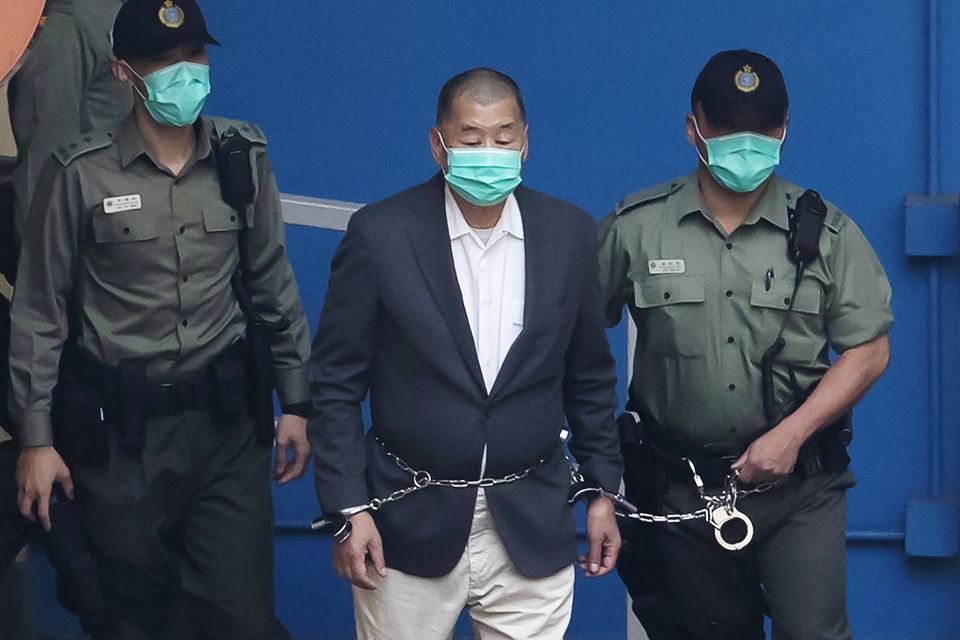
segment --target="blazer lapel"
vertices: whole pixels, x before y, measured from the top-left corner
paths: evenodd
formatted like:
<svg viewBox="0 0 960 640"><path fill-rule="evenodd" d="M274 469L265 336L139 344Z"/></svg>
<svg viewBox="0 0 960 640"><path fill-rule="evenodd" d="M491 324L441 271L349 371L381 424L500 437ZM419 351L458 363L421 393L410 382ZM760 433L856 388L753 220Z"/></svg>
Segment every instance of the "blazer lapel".
<svg viewBox="0 0 960 640"><path fill-rule="evenodd" d="M416 258L424 278L467 367L482 393L486 396L486 390L455 269L445 211L443 177L439 174L426 184L428 196L414 208L418 216L415 224L407 227L407 233L413 245Z"/></svg>
<svg viewBox="0 0 960 640"><path fill-rule="evenodd" d="M509 350L489 396L491 402L501 392L527 356L541 318L555 256L550 249L546 213L531 206L527 189L521 186L514 192L521 214L524 233L525 280L524 323L522 331Z"/></svg>

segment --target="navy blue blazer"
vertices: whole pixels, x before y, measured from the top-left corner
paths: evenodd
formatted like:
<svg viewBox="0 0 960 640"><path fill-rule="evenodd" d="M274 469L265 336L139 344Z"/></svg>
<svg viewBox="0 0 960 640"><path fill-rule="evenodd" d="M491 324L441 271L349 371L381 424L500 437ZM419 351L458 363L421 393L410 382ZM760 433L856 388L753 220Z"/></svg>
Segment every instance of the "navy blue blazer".
<svg viewBox="0 0 960 640"><path fill-rule="evenodd" d="M503 543L520 573L533 579L548 576L569 565L576 557L574 521L566 502L570 478L558 434L567 424L572 434L569 446L586 478L616 491L623 471L614 419L616 374L605 335L599 292L595 222L582 209L520 185L515 192L523 222L526 271L524 327L508 353L490 394L486 390L456 275L445 214L443 176L437 175L430 181L361 209L352 218L332 263L330 282L310 361L312 400L316 414L308 429L315 456L315 485L322 510L329 514L410 485L412 479L387 456L372 434L410 465L444 479L477 479L484 445L488 448L486 476L498 477L527 469L543 457L543 466L523 480L486 489L489 508ZM440 577L453 569L464 551L471 525L477 489L431 488L411 495L374 513L388 566L415 576ZM365 434L361 405L369 392L372 428Z"/></svg>

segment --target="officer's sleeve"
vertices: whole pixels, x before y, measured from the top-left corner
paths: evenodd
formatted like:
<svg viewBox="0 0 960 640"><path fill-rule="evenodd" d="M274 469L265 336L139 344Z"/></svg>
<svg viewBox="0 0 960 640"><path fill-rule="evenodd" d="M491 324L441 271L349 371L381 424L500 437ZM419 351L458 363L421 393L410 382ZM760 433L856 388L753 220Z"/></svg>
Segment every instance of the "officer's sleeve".
<svg viewBox="0 0 960 640"><path fill-rule="evenodd" d="M632 284L628 277L629 263L629 255L623 247L619 234L616 213L610 213L600 224L598 229L599 245L599 261L600 303L607 328L615 326L620 322L624 305L629 301L632 290Z"/></svg>
<svg viewBox="0 0 960 640"><path fill-rule="evenodd" d="M309 403L309 394L306 363L309 356L309 331L294 275L285 252L284 239L284 224L276 180L265 153L259 153L258 158L259 188L254 210L252 231L247 234L248 285L254 305L260 310L274 309L291 324L288 329L273 335L271 347L274 363L274 373L280 404L286 406ZM264 317L274 320L280 319L267 312Z"/></svg>
<svg viewBox="0 0 960 640"><path fill-rule="evenodd" d="M51 9L34 49L11 81L10 100L11 124L20 154L21 168L18 172L24 184L18 186L27 198L31 197L42 166L56 146L77 133L82 126L81 101L87 90L92 59L71 10L54 4ZM24 233L24 220L18 219L15 226L21 237ZM21 218L27 211L19 211L17 215Z"/></svg>
<svg viewBox="0 0 960 640"><path fill-rule="evenodd" d="M623 469L614 414L617 402L615 389L617 381L614 364L604 330L600 299L600 288L597 276L598 269L596 235L592 221L582 229L587 249L583 256L583 264L577 271L583 279L580 285L581 296L576 321L565 356L563 388L564 412L572 433L569 449L579 463L579 470L589 483L599 485L611 492L618 492Z"/></svg>
<svg viewBox="0 0 960 640"><path fill-rule="evenodd" d="M315 458L315 485L320 504L325 513L332 513L365 503L369 499L365 476L366 458L361 404L367 395L375 348L379 298L374 258L364 227L362 210L351 218L345 235L332 259L329 284L310 360L310 382L314 413L308 431Z"/></svg>
<svg viewBox="0 0 960 640"><path fill-rule="evenodd" d="M832 279L827 289L826 302L826 325L830 346L838 353L865 343L888 332L893 322L891 307L891 288L880 261L860 229L852 220L847 219L840 228L827 263L831 271Z"/></svg>
<svg viewBox="0 0 960 640"><path fill-rule="evenodd" d="M52 391L57 381L60 355L65 337L64 317L76 270L82 224L81 198L78 176L69 167L63 168L54 158L50 158L42 171L25 230L11 314L10 359L11 390L9 404L11 416L21 447L40 446L53 444L50 414Z"/></svg>

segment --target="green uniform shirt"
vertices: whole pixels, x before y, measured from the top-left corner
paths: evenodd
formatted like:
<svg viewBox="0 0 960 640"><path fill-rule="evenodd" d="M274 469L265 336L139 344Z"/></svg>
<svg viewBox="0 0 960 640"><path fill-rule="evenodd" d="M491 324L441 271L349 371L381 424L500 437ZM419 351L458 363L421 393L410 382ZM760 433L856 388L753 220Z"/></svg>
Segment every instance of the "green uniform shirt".
<svg viewBox="0 0 960 640"><path fill-rule="evenodd" d="M147 375L158 382L200 369L244 333L246 322L229 284L238 263L238 230L244 221L221 197L218 175L209 139L210 131L233 125L253 143L252 161L256 193L246 215L251 297L258 308L275 308L292 323L289 329L274 336L273 349L276 383L281 404L305 403L309 398L306 364L309 354L308 329L292 271L284 251L284 229L276 181L268 162L262 133L254 125L206 118L199 123L196 155L176 177L157 163L146 149L132 115L113 130L100 130L58 149L43 170L27 223L11 317L11 412L22 446L46 445L52 442L50 419L51 391L58 379L58 362L64 338L61 319L73 299L81 325L78 347L99 362L115 367L122 358L147 358Z"/></svg>
<svg viewBox="0 0 960 640"><path fill-rule="evenodd" d="M617 325L625 303L639 330L629 397L633 406L666 427L701 445L747 441L769 428L764 415L760 363L765 350L775 341L792 297L796 268L787 255L788 213L803 190L774 175L753 213L729 237L711 217L702 200L696 173L626 197L600 225L600 275L607 324ZM885 334L892 325L891 290L880 262L858 227L830 203L820 242L820 255L805 271L784 336L787 344L774 365L777 403L792 401L789 369L804 390L821 378L829 366L828 346L839 353Z"/></svg>
<svg viewBox="0 0 960 640"><path fill-rule="evenodd" d="M111 71L112 47L109 36L116 15L123 4L123 0L50 0L45 24L24 63L11 80L9 90L11 124L18 150L18 164L14 175L15 223L18 234L23 234L23 223L43 164L58 145L73 141L78 134L98 129L123 118L132 108L132 90L115 78Z"/></svg>

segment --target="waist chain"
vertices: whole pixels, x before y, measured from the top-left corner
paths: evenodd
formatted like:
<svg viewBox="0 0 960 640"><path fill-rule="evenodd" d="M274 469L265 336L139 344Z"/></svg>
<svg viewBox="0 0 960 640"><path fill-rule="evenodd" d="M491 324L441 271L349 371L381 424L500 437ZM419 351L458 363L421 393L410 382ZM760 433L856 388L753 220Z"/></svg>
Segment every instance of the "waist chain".
<svg viewBox="0 0 960 640"><path fill-rule="evenodd" d="M592 496L609 498L613 503L616 517L658 524L674 524L701 519L714 528L716 541L723 548L732 551L745 548L753 539L753 524L747 515L737 509L737 501L748 496L769 491L784 482L786 478L744 489L739 486L739 471L733 471L728 475L722 493L714 495L706 494L704 483L691 459L683 458L689 466L693 482L704 505L695 511L673 514L656 514L642 512L621 494L608 491L597 485L590 485L564 450L570 474L570 489L567 502L571 506ZM349 516L368 511L378 511L386 505L429 487L444 487L458 489L485 488L513 483L527 477L542 467L547 458L541 458L533 465L522 471L495 478L486 477L475 480L459 479L455 480L435 479L428 471L415 469L398 456L386 449L382 441L376 438L386 455L402 470L411 476L412 484L382 497L377 497L344 513L330 514L316 518L311 525L312 530L332 536L339 543L345 542L353 531ZM730 542L724 536L722 530L724 525L738 520L744 524L745 532L740 540ZM561 442L565 440L566 432L562 431Z"/></svg>

